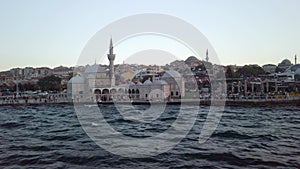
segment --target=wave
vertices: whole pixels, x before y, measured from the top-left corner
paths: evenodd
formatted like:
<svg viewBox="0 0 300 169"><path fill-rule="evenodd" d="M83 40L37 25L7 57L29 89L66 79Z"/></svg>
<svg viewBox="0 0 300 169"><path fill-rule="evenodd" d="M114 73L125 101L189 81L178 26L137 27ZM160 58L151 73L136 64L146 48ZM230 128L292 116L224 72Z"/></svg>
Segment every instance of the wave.
<svg viewBox="0 0 300 169"><path fill-rule="evenodd" d="M242 134L238 132L233 130L228 130L230 131L221 132L217 132L212 134L212 137L226 138L237 139L250 139L254 138L253 136L245 134Z"/></svg>
<svg viewBox="0 0 300 169"><path fill-rule="evenodd" d="M183 154L184 157L188 157L192 159L205 159L209 161L213 161L218 162L222 161L227 163L228 164L238 166L244 166L242 167L251 166L260 166L260 165L272 167L286 166L287 165L276 161L267 161L257 158L252 158L248 157L246 158L242 158L238 156L233 154L233 153L228 152L226 153L215 153L205 154L197 153L193 154L187 153L188 154Z"/></svg>
<svg viewBox="0 0 300 169"><path fill-rule="evenodd" d="M18 122L6 122L0 125L0 127L2 127L8 129L17 128L25 126L25 124Z"/></svg>

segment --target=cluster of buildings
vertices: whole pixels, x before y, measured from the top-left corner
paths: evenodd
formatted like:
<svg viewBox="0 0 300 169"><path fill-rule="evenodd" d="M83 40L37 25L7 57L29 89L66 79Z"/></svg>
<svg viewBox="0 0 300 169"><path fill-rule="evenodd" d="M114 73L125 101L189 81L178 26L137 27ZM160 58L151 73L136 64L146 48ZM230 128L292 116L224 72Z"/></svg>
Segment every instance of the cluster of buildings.
<svg viewBox="0 0 300 169"><path fill-rule="evenodd" d="M295 56L295 63L293 64L287 58L277 65L272 64L268 64L261 66L265 73L255 77L241 76L233 78L224 76L229 66L234 73L243 67L233 65L227 66L213 64L209 62L209 55L207 49L205 60L199 60L196 56L191 56L184 60L177 60L163 66L130 64L114 64L115 57L113 44L111 39L107 57L109 61L109 65L103 65L97 64L82 66L71 68L61 66L51 69L46 67L38 68L27 67L22 69L16 68L4 72L0 72L0 86L14 86L17 84L35 84L44 77L53 75L62 78L61 84L67 86L67 92L68 98L77 101L92 101L97 102L114 101L170 101L185 98L209 98L213 92L223 94L218 97L240 98L257 96L261 96L265 97L277 95L297 95L300 90L300 64L297 64L297 56ZM215 91L219 88L212 88L212 82L220 85L220 91ZM225 84L221 83L224 80Z"/></svg>
<svg viewBox="0 0 300 169"><path fill-rule="evenodd" d="M277 65L264 65L263 68L266 73L255 77L226 78L220 74L225 74L227 66L215 65L209 62L208 51L206 51L206 56L205 60L200 60L192 55L185 60L176 60L164 66L128 65L130 64L114 65L114 61L116 56L113 52L113 44L111 39L109 49L109 54L107 55L109 62L109 66L96 64L83 67L77 67L74 71L76 75L68 82L68 98L77 101L94 101L98 102L113 101L169 101L183 98L206 97L210 97L212 91L211 82L226 80L227 94L218 97L241 97L256 96L292 93L298 93L300 86L300 82L294 79L297 74L300 75L300 65L296 63L296 56L294 65L289 60L285 60ZM236 67L235 72L240 68ZM220 91L222 94L224 91Z"/></svg>
<svg viewBox="0 0 300 169"><path fill-rule="evenodd" d="M70 78L70 76L73 72L73 68L72 68L61 66L52 69L47 67L34 68L32 67L18 68L14 68L7 71L0 72L0 89L2 89L1 93L5 92L2 90L8 90L8 88L11 88L11 90L15 90L16 86L20 85L37 85L38 81L44 77L53 75L61 78L62 79L61 84L66 86Z"/></svg>
<svg viewBox="0 0 300 169"><path fill-rule="evenodd" d="M299 95L300 87L300 64L297 64L297 57L295 54L295 62L293 65L289 59L285 59L277 65L271 64L267 64L262 66L262 67L266 74L259 75L256 77L251 77L229 78L226 79L228 86L228 95L232 97L241 97L239 96L246 97L269 97L271 98L275 96L278 97L287 97Z"/></svg>

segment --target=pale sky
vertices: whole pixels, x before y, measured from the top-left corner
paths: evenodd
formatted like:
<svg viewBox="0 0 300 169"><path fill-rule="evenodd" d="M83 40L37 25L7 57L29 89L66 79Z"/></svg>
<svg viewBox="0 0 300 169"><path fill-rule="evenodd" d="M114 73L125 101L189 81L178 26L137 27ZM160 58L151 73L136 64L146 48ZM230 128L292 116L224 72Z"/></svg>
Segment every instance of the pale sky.
<svg viewBox="0 0 300 169"><path fill-rule="evenodd" d="M222 65L235 64L240 65L256 63L260 65L268 63L278 63L283 59L287 58L294 62L294 54L300 55L300 0L213 0L209 1L193 0L185 1L181 0L108 0L104 1L64 0L1 0L0 11L0 19L1 23L0 34L0 70L8 70L14 67L23 67L30 66L35 67L46 66L53 67L61 65L70 66L75 65L82 50L90 38L99 30L112 22L127 16L143 13L157 13L168 14L180 18L193 25L202 32L209 41L218 55ZM175 54L181 58L186 58L193 53L184 51ZM116 57L122 57L122 51L118 52ZM119 58L119 62L126 59Z"/></svg>

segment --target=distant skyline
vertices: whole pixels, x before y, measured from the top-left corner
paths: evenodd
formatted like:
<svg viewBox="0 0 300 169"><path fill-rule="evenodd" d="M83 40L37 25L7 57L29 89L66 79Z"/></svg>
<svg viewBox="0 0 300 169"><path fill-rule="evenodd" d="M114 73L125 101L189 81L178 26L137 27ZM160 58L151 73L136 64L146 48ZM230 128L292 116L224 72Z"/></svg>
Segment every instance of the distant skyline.
<svg viewBox="0 0 300 169"><path fill-rule="evenodd" d="M294 0L247 0L243 1L237 0L230 0L224 1L220 0L204 1L191 0L187 1L158 0L148 1L129 0L119 1L113 0L109 1L57 0L47 1L29 0L25 1L17 0L3 0L0 7L1 28L0 33L0 72L18 67L56 67L61 65L68 66L75 66L80 53L89 39L98 31L109 23L124 17L141 13L161 13L171 15L183 19L198 28L206 37L212 45L223 65L234 64L238 65L253 64L263 65L268 63L277 64L284 59L289 59L294 64L294 54L300 55L300 0ZM131 44L125 43L116 48L115 52L117 56L116 64L121 63L131 54L142 51L128 51L122 50L131 47L138 50L141 44L134 44L134 39ZM194 54L184 50L169 51L180 59L184 59ZM162 44L162 48L169 50L169 46ZM101 56L95 56L96 60L100 61ZM202 56L197 56L204 60L205 50ZM154 46L149 46L150 50Z"/></svg>

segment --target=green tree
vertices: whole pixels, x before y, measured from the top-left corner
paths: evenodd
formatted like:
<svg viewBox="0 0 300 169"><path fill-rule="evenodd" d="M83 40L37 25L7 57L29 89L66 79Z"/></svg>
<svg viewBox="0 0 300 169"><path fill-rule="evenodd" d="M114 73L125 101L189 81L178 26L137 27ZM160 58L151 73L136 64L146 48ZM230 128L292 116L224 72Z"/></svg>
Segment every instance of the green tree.
<svg viewBox="0 0 300 169"><path fill-rule="evenodd" d="M22 86L24 91L27 90L32 90L33 91L38 90L38 85L30 83L26 83Z"/></svg>
<svg viewBox="0 0 300 169"><path fill-rule="evenodd" d="M256 65L247 65L243 66L244 67L238 69L237 72L240 76L249 77L256 77L260 75L264 75L265 73L265 71L260 66Z"/></svg>
<svg viewBox="0 0 300 169"><path fill-rule="evenodd" d="M50 75L52 76L47 76L43 78L38 81L38 86L39 86L41 90L46 91L60 91L61 89L61 78L57 77L58 76Z"/></svg>
<svg viewBox="0 0 300 169"><path fill-rule="evenodd" d="M234 73L229 65L228 67L227 65L225 74L226 78L233 78L233 75Z"/></svg>
<svg viewBox="0 0 300 169"><path fill-rule="evenodd" d="M0 91L2 91L8 89L8 85L6 83L2 83L0 86Z"/></svg>
<svg viewBox="0 0 300 169"><path fill-rule="evenodd" d="M275 70L276 73L282 73L283 71L283 69L282 69L277 66Z"/></svg>
<svg viewBox="0 0 300 169"><path fill-rule="evenodd" d="M300 75L298 74L296 74L295 77L294 75L295 81L300 81Z"/></svg>
<svg viewBox="0 0 300 169"><path fill-rule="evenodd" d="M72 72L69 72L68 75L68 80L69 80L73 77L77 75Z"/></svg>

